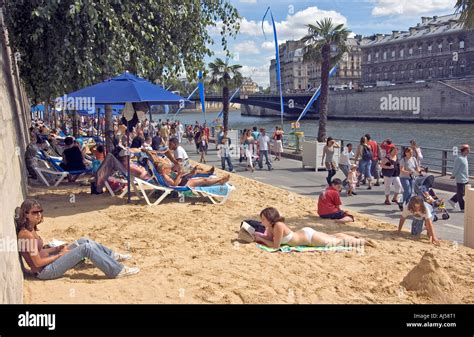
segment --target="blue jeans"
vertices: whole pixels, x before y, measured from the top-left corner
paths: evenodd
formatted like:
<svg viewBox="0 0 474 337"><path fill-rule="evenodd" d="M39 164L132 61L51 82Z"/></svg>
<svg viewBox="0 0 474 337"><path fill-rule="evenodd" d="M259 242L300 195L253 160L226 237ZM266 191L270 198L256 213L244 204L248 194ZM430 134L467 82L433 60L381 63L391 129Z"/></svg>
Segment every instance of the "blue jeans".
<svg viewBox="0 0 474 337"><path fill-rule="evenodd" d="M272 166L269 160L268 155L268 150L260 150L259 157L259 159L258 164L260 169L264 168L263 167L263 157L265 156L266 161L265 165L266 164L269 170L273 167Z"/></svg>
<svg viewBox="0 0 474 337"><path fill-rule="evenodd" d="M359 163L359 169L360 173L364 175L364 179L366 179L369 181L373 180L372 179L371 171L372 161L370 160L365 160L367 161L361 160Z"/></svg>
<svg viewBox="0 0 474 337"><path fill-rule="evenodd" d="M229 170L229 171L233 171L233 169L234 169L231 161L231 157L229 156L224 156L226 157L221 157L221 164L222 170L225 170L226 162L227 162Z"/></svg>
<svg viewBox="0 0 474 337"><path fill-rule="evenodd" d="M87 238L81 238L68 247L70 251L50 264L46 265L42 271L37 276L39 279L46 280L59 278L76 265L84 258L90 259L96 267L97 267L109 278L115 278L123 268L122 264L118 262L112 257L113 251L106 247Z"/></svg>
<svg viewBox="0 0 474 337"><path fill-rule="evenodd" d="M409 201L412 195L413 191L413 179L404 177L400 177L400 181L403 188L403 203L407 204Z"/></svg>

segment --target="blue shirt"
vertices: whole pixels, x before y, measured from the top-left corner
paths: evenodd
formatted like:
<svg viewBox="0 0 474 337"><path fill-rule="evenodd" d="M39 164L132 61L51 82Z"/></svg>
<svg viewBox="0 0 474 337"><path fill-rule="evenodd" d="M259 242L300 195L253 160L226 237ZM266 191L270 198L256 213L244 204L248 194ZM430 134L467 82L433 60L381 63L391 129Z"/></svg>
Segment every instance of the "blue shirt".
<svg viewBox="0 0 474 337"><path fill-rule="evenodd" d="M468 165L467 156L458 155L455 159L454 164L452 175L455 177L456 183L461 184L465 184L469 182L469 178Z"/></svg>

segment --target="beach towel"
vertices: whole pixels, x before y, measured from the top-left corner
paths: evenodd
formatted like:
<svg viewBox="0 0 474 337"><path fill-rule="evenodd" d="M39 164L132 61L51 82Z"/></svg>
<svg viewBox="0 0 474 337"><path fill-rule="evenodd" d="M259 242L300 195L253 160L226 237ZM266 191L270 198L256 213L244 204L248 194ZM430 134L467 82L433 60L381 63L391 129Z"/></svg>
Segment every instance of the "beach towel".
<svg viewBox="0 0 474 337"><path fill-rule="evenodd" d="M273 248L257 243L256 246L261 249L267 252L281 252L285 253L296 252L323 252L336 251L336 252L356 250L358 248L354 247L336 246L321 247L299 246L291 247L293 246L283 245L279 248Z"/></svg>
<svg viewBox="0 0 474 337"><path fill-rule="evenodd" d="M223 185L205 186L200 186L192 188L193 191L198 192L202 192L212 196L219 197L224 197L231 193L231 186L227 183Z"/></svg>

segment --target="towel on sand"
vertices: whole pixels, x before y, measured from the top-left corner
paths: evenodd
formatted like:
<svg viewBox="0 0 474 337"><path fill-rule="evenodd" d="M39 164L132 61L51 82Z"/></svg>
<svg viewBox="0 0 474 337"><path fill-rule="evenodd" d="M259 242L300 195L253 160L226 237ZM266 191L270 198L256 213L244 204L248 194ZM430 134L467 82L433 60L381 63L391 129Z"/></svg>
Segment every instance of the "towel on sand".
<svg viewBox="0 0 474 337"><path fill-rule="evenodd" d="M333 246L314 247L308 246L296 246L294 247L286 245L283 245L279 248L273 248L257 243L257 247L265 251L270 252L282 252L286 253L293 252L318 252L339 251L337 252L344 251L351 251L357 249L356 247Z"/></svg>

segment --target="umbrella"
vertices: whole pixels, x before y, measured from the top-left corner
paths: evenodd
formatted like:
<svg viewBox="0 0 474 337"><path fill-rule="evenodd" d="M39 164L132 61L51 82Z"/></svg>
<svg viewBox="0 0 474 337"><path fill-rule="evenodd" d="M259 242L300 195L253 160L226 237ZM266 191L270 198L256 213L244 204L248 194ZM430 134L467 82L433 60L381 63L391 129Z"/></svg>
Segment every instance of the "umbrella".
<svg viewBox="0 0 474 337"><path fill-rule="evenodd" d="M93 102L93 104L104 104L108 105L115 104L124 104L128 102L133 103L164 104L175 104L186 101L186 99L146 80L130 73L127 71L121 75L97 84L76 91L67 95L68 101L72 98L79 102ZM130 165L128 165L128 202L130 202Z"/></svg>

